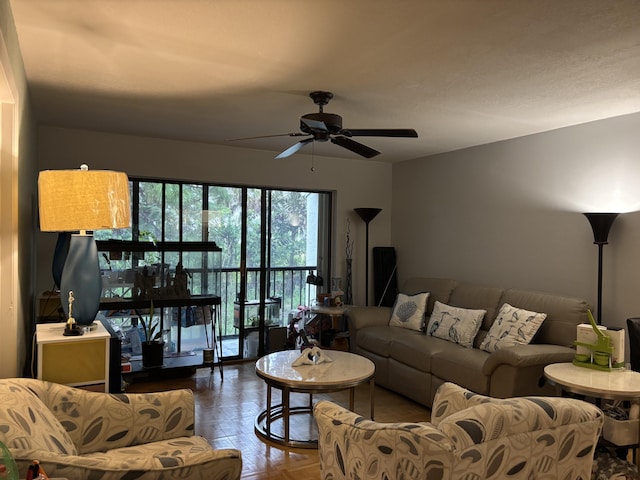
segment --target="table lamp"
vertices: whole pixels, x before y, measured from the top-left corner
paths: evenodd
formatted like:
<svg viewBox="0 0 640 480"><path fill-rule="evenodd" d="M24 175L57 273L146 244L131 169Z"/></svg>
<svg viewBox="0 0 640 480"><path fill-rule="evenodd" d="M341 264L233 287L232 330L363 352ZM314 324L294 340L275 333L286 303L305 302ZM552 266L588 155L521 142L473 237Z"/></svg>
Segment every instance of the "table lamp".
<svg viewBox="0 0 640 480"><path fill-rule="evenodd" d="M94 320L99 308L102 287L97 248L93 235L86 232L104 229L125 228L131 226L131 219L128 177L125 173L105 170L90 170L83 164L79 170L46 170L40 172L38 180L40 231L72 232L60 280L60 292L62 308L67 319L74 318L78 325L90 325ZM72 318L69 310L72 303L72 314Z"/></svg>

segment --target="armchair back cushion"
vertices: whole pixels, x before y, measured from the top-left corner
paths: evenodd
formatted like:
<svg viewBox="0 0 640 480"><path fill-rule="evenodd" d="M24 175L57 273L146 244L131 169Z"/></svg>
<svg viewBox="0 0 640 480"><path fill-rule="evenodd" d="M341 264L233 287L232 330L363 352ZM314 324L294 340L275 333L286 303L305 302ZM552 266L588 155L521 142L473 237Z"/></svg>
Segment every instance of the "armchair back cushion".
<svg viewBox="0 0 640 480"><path fill-rule="evenodd" d="M586 480L590 478L594 452L603 423L603 413L596 407L580 400L555 397L526 397L501 400L475 394L452 383L445 383L439 388L434 402L432 423L409 423L387 424L370 421L327 401L317 403L314 410L319 430L319 447L322 480L333 480L358 478L451 479L579 479Z"/></svg>
<svg viewBox="0 0 640 480"><path fill-rule="evenodd" d="M124 394L106 394L69 387L60 389L58 385L48 382L40 393L48 406L65 429L77 448L79 455L150 443L180 437L188 437L194 435L194 405L193 398L189 391L180 389L164 392L160 395L154 393L130 395Z"/></svg>

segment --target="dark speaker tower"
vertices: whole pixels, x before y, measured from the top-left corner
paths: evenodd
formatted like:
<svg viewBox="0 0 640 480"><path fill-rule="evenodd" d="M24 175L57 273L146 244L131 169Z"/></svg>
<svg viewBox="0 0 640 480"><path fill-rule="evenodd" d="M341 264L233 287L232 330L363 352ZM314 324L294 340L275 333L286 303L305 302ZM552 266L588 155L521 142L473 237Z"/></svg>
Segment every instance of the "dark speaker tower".
<svg viewBox="0 0 640 480"><path fill-rule="evenodd" d="M388 306L390 307L394 305L397 294L397 283L396 256L394 247L373 247L373 254L374 293L375 305Z"/></svg>

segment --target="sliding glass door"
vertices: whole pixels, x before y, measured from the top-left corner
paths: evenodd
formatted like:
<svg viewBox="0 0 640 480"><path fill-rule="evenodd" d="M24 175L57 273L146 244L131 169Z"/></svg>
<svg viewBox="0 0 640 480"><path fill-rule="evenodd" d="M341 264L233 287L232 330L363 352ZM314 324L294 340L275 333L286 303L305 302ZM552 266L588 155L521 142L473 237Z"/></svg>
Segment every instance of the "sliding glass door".
<svg viewBox="0 0 640 480"><path fill-rule="evenodd" d="M223 358L252 358L287 347L289 322L302 308L308 305L323 287L305 283L310 270L316 275L329 277L332 197L330 193L242 187L210 187L207 213L209 237L222 248L223 268L221 319L223 334Z"/></svg>
<svg viewBox="0 0 640 480"><path fill-rule="evenodd" d="M229 334L228 350L223 356L233 357L236 347L240 358L254 358L269 352L286 348L288 339L288 327L292 318L315 297L317 286L310 287L305 283L309 271L328 274L331 195L327 193L247 188L242 190L241 199L243 216L240 222L240 252L236 259L239 276L234 304L234 327L237 331L237 346L233 346L230 341L235 336Z"/></svg>

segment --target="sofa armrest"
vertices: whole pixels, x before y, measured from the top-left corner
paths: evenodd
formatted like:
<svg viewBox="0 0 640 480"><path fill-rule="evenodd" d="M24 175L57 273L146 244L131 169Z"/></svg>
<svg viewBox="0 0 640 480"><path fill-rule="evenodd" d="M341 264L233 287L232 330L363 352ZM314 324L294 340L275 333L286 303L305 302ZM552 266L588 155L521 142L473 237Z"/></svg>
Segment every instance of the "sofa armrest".
<svg viewBox="0 0 640 480"><path fill-rule="evenodd" d="M506 347L492 353L483 366L482 371L483 374L489 376L501 365L509 365L518 368L522 368L532 366L544 366L554 363L569 362L573 360L575 354L575 350L569 347L546 344L529 344Z"/></svg>
<svg viewBox="0 0 640 480"><path fill-rule="evenodd" d="M192 436L195 428L195 403L192 390L180 389L163 392L124 394L108 394L88 391L56 384L49 384L46 405L62 424L74 443L80 455L174 438Z"/></svg>
<svg viewBox="0 0 640 480"><path fill-rule="evenodd" d="M392 307L360 306L349 306L346 312L347 317L349 321L349 327L357 330L369 326L383 326L388 324L391 317Z"/></svg>

